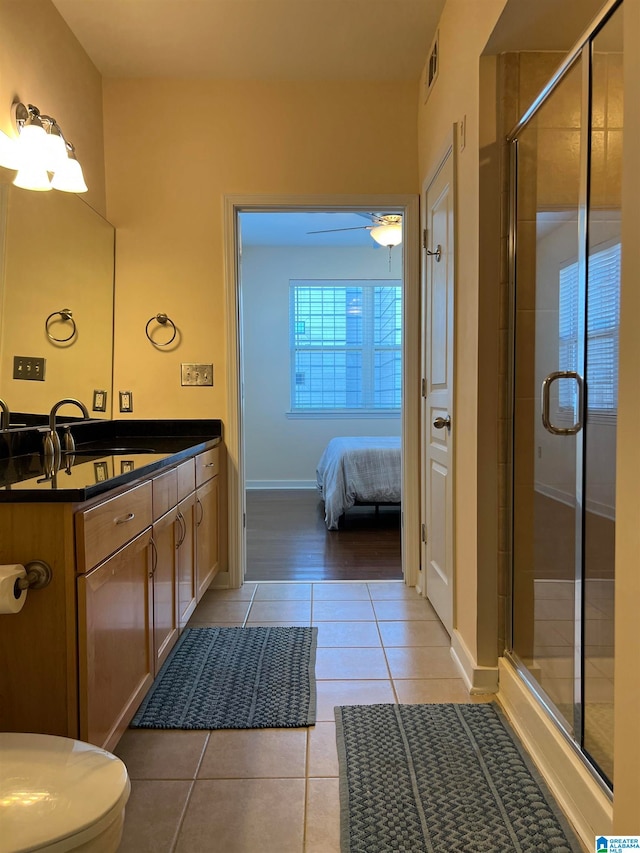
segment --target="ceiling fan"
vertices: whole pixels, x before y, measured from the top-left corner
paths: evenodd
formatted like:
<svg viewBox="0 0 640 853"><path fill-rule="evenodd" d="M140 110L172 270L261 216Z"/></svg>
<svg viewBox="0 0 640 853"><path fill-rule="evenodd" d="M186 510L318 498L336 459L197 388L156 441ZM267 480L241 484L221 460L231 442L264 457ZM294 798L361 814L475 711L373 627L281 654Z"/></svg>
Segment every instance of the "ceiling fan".
<svg viewBox="0 0 640 853"><path fill-rule="evenodd" d="M369 218L372 224L347 228L327 229L307 232L308 234L325 233L341 231L362 230L368 230L373 238L379 245L384 246L390 249L402 242L402 216L398 214L389 214L357 213L360 215Z"/></svg>

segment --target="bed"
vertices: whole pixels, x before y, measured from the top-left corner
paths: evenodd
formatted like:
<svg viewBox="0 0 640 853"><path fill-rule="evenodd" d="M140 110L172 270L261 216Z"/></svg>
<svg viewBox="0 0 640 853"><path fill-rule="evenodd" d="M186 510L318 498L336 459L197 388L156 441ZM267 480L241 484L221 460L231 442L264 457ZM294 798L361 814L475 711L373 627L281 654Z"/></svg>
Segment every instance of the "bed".
<svg viewBox="0 0 640 853"><path fill-rule="evenodd" d="M338 529L340 517L355 504L379 505L384 504L399 504L401 500L401 449L400 436L360 437L338 437L331 439L322 454L317 467L317 486L325 506L325 520L328 530Z"/></svg>

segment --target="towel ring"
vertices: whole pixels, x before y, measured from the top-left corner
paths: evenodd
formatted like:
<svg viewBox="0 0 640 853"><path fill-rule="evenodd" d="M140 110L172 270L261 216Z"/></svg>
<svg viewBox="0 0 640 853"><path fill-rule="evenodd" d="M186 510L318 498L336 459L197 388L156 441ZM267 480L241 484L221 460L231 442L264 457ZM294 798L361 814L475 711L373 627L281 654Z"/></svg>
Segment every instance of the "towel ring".
<svg viewBox="0 0 640 853"><path fill-rule="evenodd" d="M174 322L164 313L159 313L148 320L145 329L146 336L154 346L162 347L167 346L172 343L175 338L177 333L177 329ZM149 333L149 326L153 321L157 321L160 325L165 326L168 324L173 328L173 334L166 342L162 343L157 342L152 339Z"/></svg>
<svg viewBox="0 0 640 853"><path fill-rule="evenodd" d="M62 343L70 341L77 334L77 327L72 315L72 311L69 309L61 309L63 310L53 312L46 318L45 325L46 333L50 340ZM70 336L63 338L58 338L51 334L49 327L52 318L57 316L59 315L62 321L70 321L72 325L72 330Z"/></svg>

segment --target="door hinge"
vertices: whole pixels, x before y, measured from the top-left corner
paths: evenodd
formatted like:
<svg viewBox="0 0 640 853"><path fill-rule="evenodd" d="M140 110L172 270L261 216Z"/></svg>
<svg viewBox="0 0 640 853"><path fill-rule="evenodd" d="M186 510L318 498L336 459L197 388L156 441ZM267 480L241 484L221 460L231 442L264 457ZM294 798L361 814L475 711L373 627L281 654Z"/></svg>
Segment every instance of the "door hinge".
<svg viewBox="0 0 640 853"><path fill-rule="evenodd" d="M246 512L243 512L243 528L246 528Z"/></svg>
<svg viewBox="0 0 640 853"><path fill-rule="evenodd" d="M421 527L421 539L424 544L427 544L428 541L427 536L427 531L426 524L422 522Z"/></svg>
<svg viewBox="0 0 640 853"><path fill-rule="evenodd" d="M422 378L421 383L421 396L424 398L428 397L427 396L427 382L425 378Z"/></svg>

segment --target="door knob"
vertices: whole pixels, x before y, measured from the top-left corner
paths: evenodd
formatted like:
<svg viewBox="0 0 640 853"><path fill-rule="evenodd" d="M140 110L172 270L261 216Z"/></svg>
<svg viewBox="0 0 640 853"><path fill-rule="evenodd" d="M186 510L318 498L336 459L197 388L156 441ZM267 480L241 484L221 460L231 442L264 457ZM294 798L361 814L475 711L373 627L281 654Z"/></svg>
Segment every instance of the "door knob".
<svg viewBox="0 0 640 853"><path fill-rule="evenodd" d="M451 418L449 414L445 417L437 417L433 420L433 424L434 428L439 429L447 428L447 430L451 430Z"/></svg>

